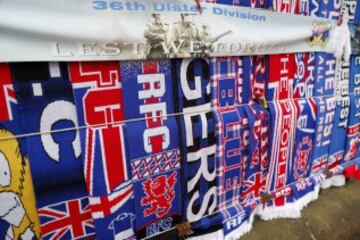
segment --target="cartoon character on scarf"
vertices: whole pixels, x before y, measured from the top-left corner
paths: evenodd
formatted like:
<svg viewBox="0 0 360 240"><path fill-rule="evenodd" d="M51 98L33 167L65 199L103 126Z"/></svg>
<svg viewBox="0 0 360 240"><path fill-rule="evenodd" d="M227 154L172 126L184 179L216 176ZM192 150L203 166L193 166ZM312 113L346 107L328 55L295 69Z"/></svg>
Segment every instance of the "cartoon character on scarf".
<svg viewBox="0 0 360 240"><path fill-rule="evenodd" d="M40 238L40 233L37 215L35 205L34 196L28 162L28 159L20 153L19 144L18 142L11 132L4 129L0 129L0 138L9 138L6 140L2 140L0 146L0 225L6 225L5 231L0 231L0 239L12 240L13 239L20 239L24 240Z"/></svg>

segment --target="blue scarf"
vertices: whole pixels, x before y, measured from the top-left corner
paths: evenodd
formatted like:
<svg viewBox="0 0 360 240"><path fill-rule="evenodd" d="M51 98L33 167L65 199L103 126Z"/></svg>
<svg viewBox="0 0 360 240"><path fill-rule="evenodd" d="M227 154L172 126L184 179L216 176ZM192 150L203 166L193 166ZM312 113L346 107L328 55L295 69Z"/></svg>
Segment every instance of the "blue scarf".
<svg viewBox="0 0 360 240"><path fill-rule="evenodd" d="M289 172L289 183L295 183L292 187L294 200L300 209L309 202L307 200L302 200L303 197L309 193L313 193L315 185L310 180L304 180L310 176L310 175L313 158L313 151L315 144L314 138L315 134L316 121L317 111L315 100L310 98L306 100L294 100L295 105L298 110L298 115L296 124L296 128L295 139L292 163L291 168Z"/></svg>
<svg viewBox="0 0 360 240"><path fill-rule="evenodd" d="M208 62L203 59L186 59L173 61L173 71L176 77L178 102L176 111L184 114L179 116L179 124L181 131L181 152L183 163L182 167L183 201L183 219L189 221L196 221L207 215L214 213L217 209L216 165L216 161L215 157L216 153L215 124L214 116L211 107L210 71ZM216 232L219 227L211 228L210 226L207 233Z"/></svg>
<svg viewBox="0 0 360 240"><path fill-rule="evenodd" d="M311 172L312 176L313 175L325 172L328 163L329 153L332 136L334 125L335 113L336 103L335 98L331 97L323 97L319 98L316 98L317 112L317 119L316 126L315 137L314 141L315 143L313 151L313 162Z"/></svg>
<svg viewBox="0 0 360 240"><path fill-rule="evenodd" d="M81 63L69 63L70 78L74 89L73 91L75 100L78 117L79 126L87 126L80 131L81 147L84 157L84 167L85 179L90 199L91 211L95 224L96 235L106 239L122 238L127 239L135 238L135 213L133 199L133 186L130 176L130 168L129 163L126 159L125 150L124 124L119 124L124 118L123 104L120 69L118 62L85 62Z"/></svg>
<svg viewBox="0 0 360 240"><path fill-rule="evenodd" d="M11 65L14 82L24 133L43 133L28 137L26 143L37 201L37 205L41 226L43 239L49 239L56 235L62 238L82 238L94 236L94 227L90 209L89 201L82 172L83 168L81 156L79 133L73 130L51 133L50 131L72 128L77 126L76 110L73 100L71 85L68 78L67 65L62 63L15 63Z"/></svg>
<svg viewBox="0 0 360 240"><path fill-rule="evenodd" d="M20 238L22 233L13 232L14 225L21 221L21 223L18 229L29 229L33 234L33 239L40 239L40 228L38 219L38 215L36 211L36 202L30 170L29 161L26 155L27 149L25 136L17 139L15 135L22 134L21 118L20 111L18 111L18 103L15 92L13 82L10 66L4 63L0 63L0 138L8 138L5 140L0 140L0 153L1 175L2 179L7 179L9 180L1 183L0 190L0 207L4 210L8 209L7 214L3 215L0 220L0 239L6 239L8 234L12 233L15 238ZM10 209L17 205L16 210L22 209L25 211L14 211L11 213Z"/></svg>
<svg viewBox="0 0 360 240"><path fill-rule="evenodd" d="M293 201L291 189L284 189L290 181L288 173L291 169L295 136L295 124L297 113L293 100L288 101L283 101L269 102L270 118L270 143L269 149L270 153L269 172L266 191L269 192L279 192L273 200L265 204L264 208L260 212L260 217L266 220L281 217L294 217L294 212L296 209L287 208L286 204Z"/></svg>
<svg viewBox="0 0 360 240"><path fill-rule="evenodd" d="M181 215L181 183L180 160L180 143L179 128L175 116L166 116L175 112L174 83L170 59L159 61L129 61L120 63L122 85L125 90L123 94L125 104L125 119L143 119L126 123L125 130L126 156L127 161L131 166L131 176L134 188L134 195L137 238L149 237L153 235L169 229L179 222Z"/></svg>
<svg viewBox="0 0 360 240"><path fill-rule="evenodd" d="M347 96L336 99L336 103L335 116L334 122L334 126L331 143L329 153L329 158L328 163L327 170L331 170L339 166L343 159L346 146L347 130L348 126L348 122L350 103L350 98Z"/></svg>

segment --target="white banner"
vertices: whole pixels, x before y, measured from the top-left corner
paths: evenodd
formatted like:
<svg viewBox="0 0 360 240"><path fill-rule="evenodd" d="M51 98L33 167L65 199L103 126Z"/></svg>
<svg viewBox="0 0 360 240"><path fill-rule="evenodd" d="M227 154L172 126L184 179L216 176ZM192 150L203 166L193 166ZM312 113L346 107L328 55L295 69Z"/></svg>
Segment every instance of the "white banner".
<svg viewBox="0 0 360 240"><path fill-rule="evenodd" d="M57 61L112 60L155 58L170 58L179 57L249 55L317 51L332 51L330 41L337 23L333 21L314 17L297 16L262 10L206 3L202 3L203 13L199 14L195 1L177 0L168 1L164 0L137 0L133 1L89 0L64 1L58 0L0 0L0 61L4 62L19 61Z"/></svg>

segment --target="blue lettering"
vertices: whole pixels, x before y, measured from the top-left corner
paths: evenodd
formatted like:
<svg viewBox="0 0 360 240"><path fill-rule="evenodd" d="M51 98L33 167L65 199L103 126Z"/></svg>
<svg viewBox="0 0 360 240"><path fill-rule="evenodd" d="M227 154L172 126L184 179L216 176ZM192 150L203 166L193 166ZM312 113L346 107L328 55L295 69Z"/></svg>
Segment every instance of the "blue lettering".
<svg viewBox="0 0 360 240"><path fill-rule="evenodd" d="M93 1L93 8L97 10L103 10L107 9L107 3L104 1Z"/></svg>

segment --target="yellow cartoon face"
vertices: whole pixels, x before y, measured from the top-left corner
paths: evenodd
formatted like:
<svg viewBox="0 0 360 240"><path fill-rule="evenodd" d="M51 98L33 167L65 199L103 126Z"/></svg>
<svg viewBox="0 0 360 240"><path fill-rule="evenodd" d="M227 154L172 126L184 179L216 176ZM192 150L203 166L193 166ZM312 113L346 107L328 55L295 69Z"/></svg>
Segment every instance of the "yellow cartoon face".
<svg viewBox="0 0 360 240"><path fill-rule="evenodd" d="M6 140L0 140L0 219L11 225L7 232L8 239L20 239L26 236L35 236L38 240L40 237L40 231L36 207L35 204L35 199L29 165L27 158L21 154L18 141L11 132L0 128L0 138L6 138Z"/></svg>
<svg viewBox="0 0 360 240"><path fill-rule="evenodd" d="M0 152L0 187L7 187L10 185L11 181L11 174L9 165L8 161L2 152Z"/></svg>

